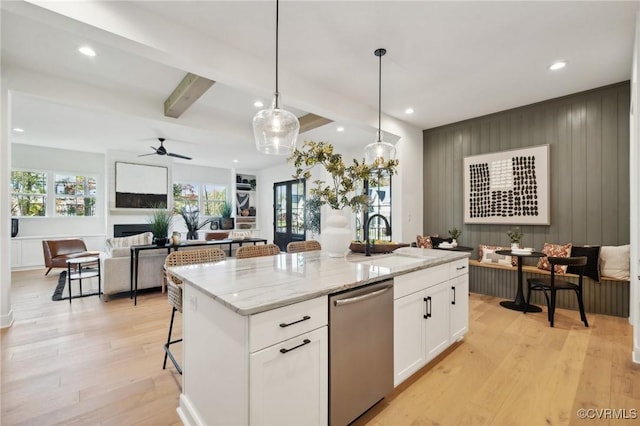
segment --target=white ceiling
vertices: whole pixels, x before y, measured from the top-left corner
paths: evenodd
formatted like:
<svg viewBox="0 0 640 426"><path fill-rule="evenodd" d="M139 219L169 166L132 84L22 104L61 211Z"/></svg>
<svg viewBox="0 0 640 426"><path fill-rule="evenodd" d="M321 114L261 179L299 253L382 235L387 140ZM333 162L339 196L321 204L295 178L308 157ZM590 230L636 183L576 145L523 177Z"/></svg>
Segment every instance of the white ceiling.
<svg viewBox="0 0 640 426"><path fill-rule="evenodd" d="M132 157L149 152L157 137L167 137L167 150L195 157L192 164L257 169L282 162L282 158L260 155L255 151L251 127L255 99L262 99L268 106L274 86L275 2L271 1L161 1L73 3L69 2L43 2L42 6L69 16L89 16L90 26L26 2L2 2L2 67L12 93L11 126L25 128L25 132L11 134L11 142L102 152L111 149L131 151ZM330 141L340 148L358 150L375 138L378 102L378 60L372 52L381 46L389 50L382 60L382 93L383 129L387 119L400 120L420 130L630 79L635 16L639 2L469 2L385 1L282 1L280 5L280 87L285 107L300 116L310 111L337 121L298 138ZM188 71L216 80L216 84L179 119L163 118L163 102ZM77 47L89 43L99 54L93 59L77 54ZM546 67L559 58L568 62L566 69L553 73ZM416 111L409 117L403 111L410 106ZM339 124L347 129L340 134L335 130Z"/></svg>

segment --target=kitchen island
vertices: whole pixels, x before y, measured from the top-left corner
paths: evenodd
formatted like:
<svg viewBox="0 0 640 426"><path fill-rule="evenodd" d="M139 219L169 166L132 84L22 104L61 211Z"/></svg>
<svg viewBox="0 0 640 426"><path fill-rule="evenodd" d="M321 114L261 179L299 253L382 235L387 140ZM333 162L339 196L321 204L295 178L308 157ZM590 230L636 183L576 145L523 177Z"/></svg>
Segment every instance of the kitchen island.
<svg viewBox="0 0 640 426"><path fill-rule="evenodd" d="M330 325L328 317L328 295L390 279L394 280L393 295L394 327L394 386L398 385L466 333L468 321L468 253L411 248L402 248L398 254L367 257L359 255L333 259L322 252L297 253L247 259L230 259L214 264L185 266L170 269L185 282L183 305L184 371L182 391L178 413L186 425L308 424L328 424L328 336Z"/></svg>

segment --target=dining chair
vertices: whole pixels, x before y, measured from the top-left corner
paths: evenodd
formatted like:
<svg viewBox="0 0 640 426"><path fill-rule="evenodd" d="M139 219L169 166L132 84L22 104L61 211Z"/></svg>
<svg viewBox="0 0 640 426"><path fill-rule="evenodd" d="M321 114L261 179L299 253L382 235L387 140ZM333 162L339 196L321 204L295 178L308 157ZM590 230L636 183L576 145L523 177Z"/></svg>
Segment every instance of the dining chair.
<svg viewBox="0 0 640 426"><path fill-rule="evenodd" d="M293 241L288 243L286 250L288 253L292 253L312 251L316 251L321 250L321 245L318 241L314 240L308 240L304 241Z"/></svg>
<svg viewBox="0 0 640 426"><path fill-rule="evenodd" d="M279 254L280 250L278 246L274 244L267 244L263 245L252 245L242 246L238 248L236 252L235 257L239 259L267 256Z"/></svg>
<svg viewBox="0 0 640 426"><path fill-rule="evenodd" d="M541 291L544 293L548 309L548 320L552 328L554 325L554 316L556 304L556 297L557 291L571 290L575 292L578 302L581 320L584 322L585 327L589 326L584 310L583 293L583 280L584 268L587 262L587 256L582 256L578 257L547 257L551 267L551 273L550 278L530 278L527 280L528 284L526 303L528 305L532 291ZM576 284L566 280L558 279L555 270L555 265L564 266L573 266L578 272L578 283Z"/></svg>
<svg viewBox="0 0 640 426"><path fill-rule="evenodd" d="M223 260L227 257L222 249L208 247L210 248L182 250L175 251L169 254L166 258L164 266L164 276L166 280L169 304L172 306L172 310L167 341L163 346L165 354L164 353L163 369L166 369L167 357L169 357L177 370L182 375L182 369L170 350L170 345L181 342L184 339L171 340L173 325L176 311L183 313L183 290L182 281L168 270L169 267L197 264L210 263Z"/></svg>

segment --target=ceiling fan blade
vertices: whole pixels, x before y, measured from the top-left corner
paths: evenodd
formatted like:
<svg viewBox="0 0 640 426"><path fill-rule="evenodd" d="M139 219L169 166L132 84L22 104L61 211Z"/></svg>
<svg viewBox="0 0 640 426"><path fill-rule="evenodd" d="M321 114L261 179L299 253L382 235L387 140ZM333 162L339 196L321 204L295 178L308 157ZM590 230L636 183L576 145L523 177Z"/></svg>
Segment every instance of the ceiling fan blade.
<svg viewBox="0 0 640 426"><path fill-rule="evenodd" d="M148 154L143 154L137 156L139 157L153 155L157 154L155 153L150 153Z"/></svg>
<svg viewBox="0 0 640 426"><path fill-rule="evenodd" d="M165 155L174 157L188 160L192 160L192 158L190 157L184 156L179 154L169 153L168 153Z"/></svg>

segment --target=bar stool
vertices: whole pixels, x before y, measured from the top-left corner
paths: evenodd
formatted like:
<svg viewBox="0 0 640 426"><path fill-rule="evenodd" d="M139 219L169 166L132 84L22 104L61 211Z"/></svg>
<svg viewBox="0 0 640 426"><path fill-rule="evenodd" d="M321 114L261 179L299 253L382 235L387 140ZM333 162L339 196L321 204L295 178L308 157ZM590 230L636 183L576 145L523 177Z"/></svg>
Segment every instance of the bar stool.
<svg viewBox="0 0 640 426"><path fill-rule="evenodd" d="M321 250L321 245L318 241L314 240L307 240L305 241L292 241L287 244L287 252L292 253L312 251L316 251Z"/></svg>
<svg viewBox="0 0 640 426"><path fill-rule="evenodd" d="M176 251L169 254L165 260L164 269L164 274L167 285L168 300L172 310L167 341L163 346L165 354L164 353L163 369L166 369L167 358L169 357L177 370L182 376L182 369L170 350L170 345L183 341L182 338L171 341L173 325L176 311L183 312L183 290L182 281L166 269L170 267L195 264L210 263L220 261L226 258L224 251L218 248L205 248L201 249L191 249Z"/></svg>

